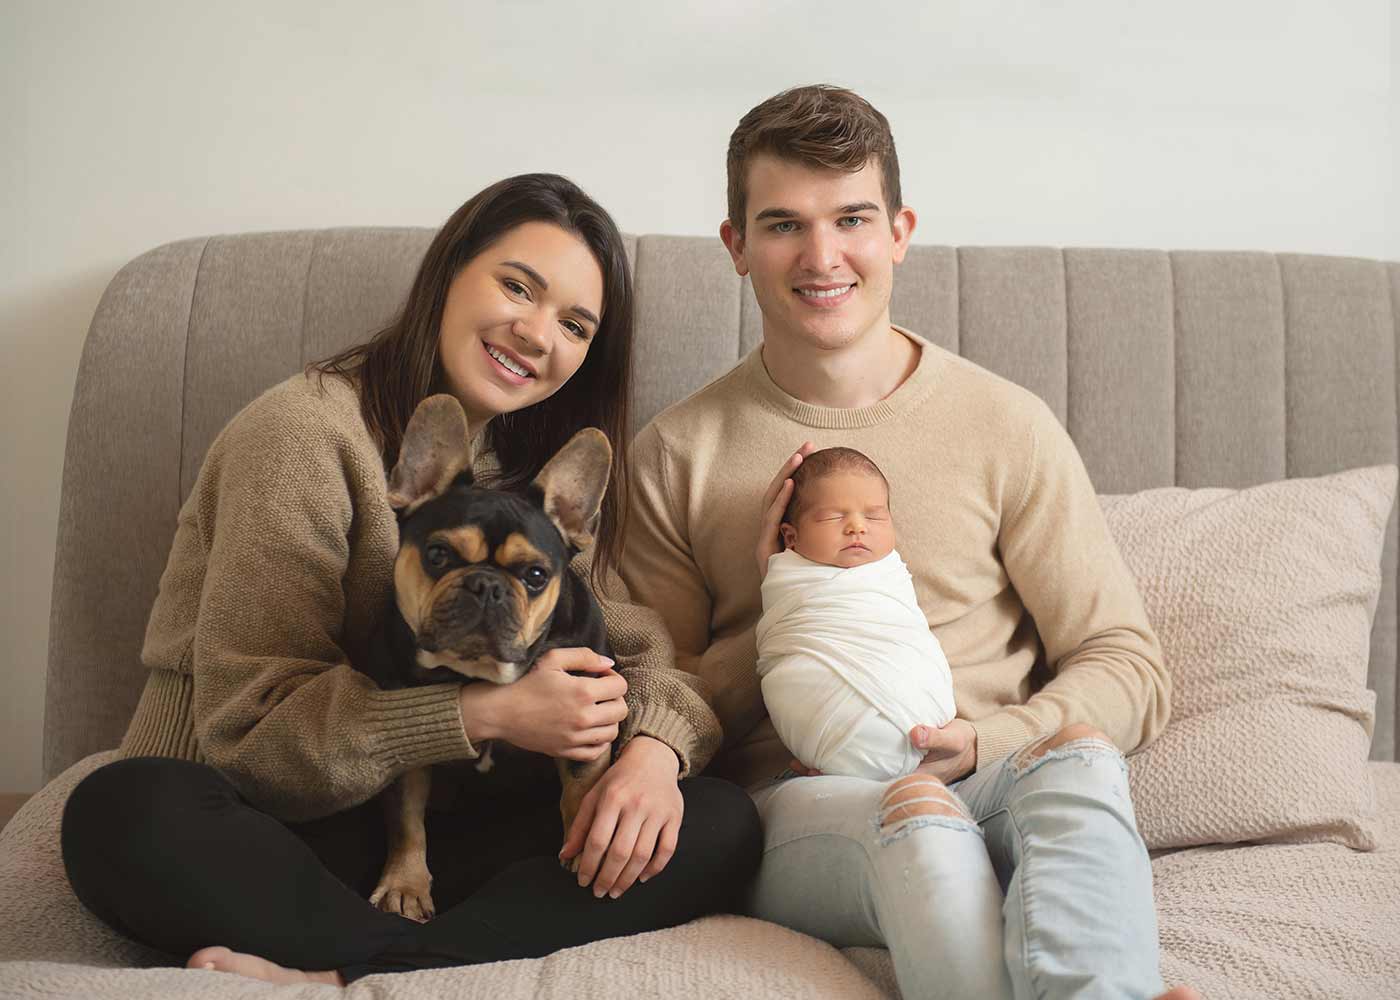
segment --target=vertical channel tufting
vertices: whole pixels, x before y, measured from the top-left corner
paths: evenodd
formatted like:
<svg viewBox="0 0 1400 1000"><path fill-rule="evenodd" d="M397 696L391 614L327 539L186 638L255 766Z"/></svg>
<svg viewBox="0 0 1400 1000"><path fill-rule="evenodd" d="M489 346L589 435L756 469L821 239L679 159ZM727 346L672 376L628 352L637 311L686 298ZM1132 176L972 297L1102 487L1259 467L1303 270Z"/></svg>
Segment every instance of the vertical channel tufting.
<svg viewBox="0 0 1400 1000"><path fill-rule="evenodd" d="M681 399L735 364L737 332L734 320L740 315L740 282L736 281L732 261L720 240L647 235L638 241L635 391L632 434L663 408Z"/></svg>
<svg viewBox="0 0 1400 1000"><path fill-rule="evenodd" d="M309 307L312 273L316 263L324 231L316 231L313 236L304 272L301 293L301 312L298 324L298 355L300 367L305 368L309 360L307 355Z"/></svg>
<svg viewBox="0 0 1400 1000"><path fill-rule="evenodd" d="M965 358L1023 386L1043 399L1062 422L1066 420L1067 368L1065 287L1062 254L1054 248L963 248L958 251L958 273L960 277L960 352Z"/></svg>
<svg viewBox="0 0 1400 1000"><path fill-rule="evenodd" d="M146 682L139 654L149 612L168 554L182 497L179 488L183 400L190 308L208 238L165 244L122 266L104 291L83 341L67 428L54 556L44 700L43 774L46 781L86 755L118 744Z"/></svg>
<svg viewBox="0 0 1400 1000"><path fill-rule="evenodd" d="M1365 465L1395 462L1397 449L1396 352L1389 283L1385 267L1376 261L1304 255L1280 255L1287 305L1288 334L1289 426L1288 471L1290 476L1316 476ZM1379 757L1393 754L1395 689L1397 520L1392 510L1382 556L1382 585L1372 632L1368 684L1378 695L1373 754Z"/></svg>
<svg viewBox="0 0 1400 1000"><path fill-rule="evenodd" d="M1175 477L1174 357L1172 345L1173 307L1169 261L1163 252L1142 250L1070 249L1063 251L1069 388L1067 399L1068 425L1098 491L1118 493L1171 485Z"/></svg>
<svg viewBox="0 0 1400 1000"><path fill-rule="evenodd" d="M188 349L189 369L183 455L182 493L188 496L209 445L231 418L253 398L300 369L304 281L315 235L313 231L231 235L212 242L204 255L199 285L194 300Z"/></svg>
<svg viewBox="0 0 1400 1000"><path fill-rule="evenodd" d="M1393 371L1397 416L1397 442L1400 442L1400 263L1392 262L1387 265L1389 280L1389 297L1392 338L1397 365ZM1390 703L1393 732L1389 742L1390 754L1381 759L1400 760L1400 648L1388 664L1396 693ZM1400 558L1397 558L1396 572L1389 575L1396 586L1397 601L1392 603L1397 615L1397 626L1400 627ZM1400 510L1392 511L1392 524L1400 515ZM1397 498L1397 508L1400 508L1400 498Z"/></svg>
<svg viewBox="0 0 1400 1000"><path fill-rule="evenodd" d="M1167 259L1171 314L1170 341L1170 352L1172 360L1172 399L1173 457L1171 486L1179 486L1181 482L1182 441L1180 400L1181 366L1180 325L1179 314L1180 306L1177 291L1175 259L1173 253L1167 252Z"/></svg>
<svg viewBox="0 0 1400 1000"><path fill-rule="evenodd" d="M185 333L183 346L182 375L180 385L180 412L179 463L176 481L177 496L175 501L177 510L183 505L186 491L184 485L186 480L185 457L185 432L187 415L186 408L189 395L190 360L190 338L194 313L194 304L198 297L200 280L203 273L204 262L210 245L217 237L206 239L201 249L191 288L185 326Z"/></svg>
<svg viewBox="0 0 1400 1000"><path fill-rule="evenodd" d="M944 349L958 352L957 314L957 271L955 251L946 247L911 247L903 262L896 269L890 312L892 322L912 331Z"/></svg>
<svg viewBox="0 0 1400 1000"><path fill-rule="evenodd" d="M304 311L302 365L322 360L367 340L399 317L415 276L435 233L428 228L325 229L318 234L310 261Z"/></svg>
<svg viewBox="0 0 1400 1000"><path fill-rule="evenodd" d="M1282 304L1277 265L1272 255L1261 253L1183 251L1172 253L1176 339L1177 483L1183 487L1242 487L1280 479L1285 473L1283 442L1286 418L1284 406Z"/></svg>

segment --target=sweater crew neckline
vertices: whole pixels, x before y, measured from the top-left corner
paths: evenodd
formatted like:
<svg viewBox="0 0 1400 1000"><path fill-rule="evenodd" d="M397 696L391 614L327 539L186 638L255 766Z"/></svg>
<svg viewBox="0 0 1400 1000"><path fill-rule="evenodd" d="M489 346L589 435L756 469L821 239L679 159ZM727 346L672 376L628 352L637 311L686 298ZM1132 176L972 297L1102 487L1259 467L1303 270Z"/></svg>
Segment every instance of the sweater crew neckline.
<svg viewBox="0 0 1400 1000"><path fill-rule="evenodd" d="M761 344L753 349L744 361L745 373L761 400L780 415L803 425L821 429L851 429L875 426L893 418L924 401L931 392L936 379L937 365L936 352L926 340L899 326L892 325L893 329L910 340L919 350L919 360L913 372L889 395L868 406L851 408L827 407L811 404L790 395L774 382L763 361Z"/></svg>

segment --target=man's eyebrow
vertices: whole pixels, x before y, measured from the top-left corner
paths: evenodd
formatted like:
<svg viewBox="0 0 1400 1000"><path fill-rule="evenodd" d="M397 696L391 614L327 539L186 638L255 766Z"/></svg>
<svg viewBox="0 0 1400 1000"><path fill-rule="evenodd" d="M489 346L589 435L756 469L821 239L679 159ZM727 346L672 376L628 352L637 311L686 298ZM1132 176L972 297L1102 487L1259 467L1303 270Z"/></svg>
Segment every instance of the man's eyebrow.
<svg viewBox="0 0 1400 1000"><path fill-rule="evenodd" d="M543 290L548 290L549 286L548 282L538 271L526 264L513 260L502 261L502 265L516 268L528 276ZM600 319L590 310L578 304L571 307L573 311L596 327L600 326Z"/></svg>
<svg viewBox="0 0 1400 1000"><path fill-rule="evenodd" d="M880 212L880 205L870 201L862 201L841 206L835 214L842 215L848 215L871 211ZM788 209L775 207L764 209L756 215L755 220L757 222L767 219L793 219L798 217L798 212Z"/></svg>

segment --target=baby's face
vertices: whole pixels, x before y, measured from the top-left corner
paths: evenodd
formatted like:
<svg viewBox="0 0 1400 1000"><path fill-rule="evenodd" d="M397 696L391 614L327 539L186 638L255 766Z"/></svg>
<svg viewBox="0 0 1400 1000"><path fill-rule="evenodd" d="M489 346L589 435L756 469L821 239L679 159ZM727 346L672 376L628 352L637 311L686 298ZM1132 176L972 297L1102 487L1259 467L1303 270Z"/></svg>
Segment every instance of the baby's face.
<svg viewBox="0 0 1400 1000"><path fill-rule="evenodd" d="M879 476L840 470L805 485L797 524L784 523L781 528L785 545L809 560L826 565L849 568L876 561L888 555L895 548L895 534L890 514L886 486Z"/></svg>

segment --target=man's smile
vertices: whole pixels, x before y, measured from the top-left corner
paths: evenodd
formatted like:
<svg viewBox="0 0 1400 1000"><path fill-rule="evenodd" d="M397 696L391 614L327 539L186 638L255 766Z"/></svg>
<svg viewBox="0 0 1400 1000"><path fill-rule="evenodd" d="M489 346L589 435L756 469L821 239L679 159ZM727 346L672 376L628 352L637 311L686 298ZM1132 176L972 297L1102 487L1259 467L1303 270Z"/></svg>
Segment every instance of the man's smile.
<svg viewBox="0 0 1400 1000"><path fill-rule="evenodd" d="M842 304L849 299L855 287L855 282L835 285L812 285L798 286L793 289L803 302L818 308L827 308Z"/></svg>

